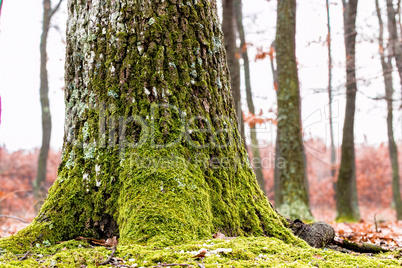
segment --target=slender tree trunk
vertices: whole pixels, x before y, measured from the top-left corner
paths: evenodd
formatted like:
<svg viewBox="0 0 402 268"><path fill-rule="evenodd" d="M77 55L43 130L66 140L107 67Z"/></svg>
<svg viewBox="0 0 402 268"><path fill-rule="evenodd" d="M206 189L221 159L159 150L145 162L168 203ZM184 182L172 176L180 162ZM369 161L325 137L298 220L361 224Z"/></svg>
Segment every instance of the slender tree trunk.
<svg viewBox="0 0 402 268"><path fill-rule="evenodd" d="M40 98L42 117L42 144L39 155L37 173L35 181L33 182L34 204L35 213L37 213L43 204L47 191L46 186L47 162L51 136L51 117L48 93L49 89L48 84L47 61L47 40L50 27L51 9L51 0L43 0L43 15L42 34L40 44Z"/></svg>
<svg viewBox="0 0 402 268"><path fill-rule="evenodd" d="M283 202L278 210L285 216L292 218L311 219L312 215L309 207L307 186L306 184L303 146L301 128L301 119L300 98L299 85L295 52L295 44L296 0L284 0L278 2L278 7L276 41L276 47L278 78L278 129L280 133L280 155L285 159L285 167L281 169L279 181L280 185L280 191L283 196Z"/></svg>
<svg viewBox="0 0 402 268"><path fill-rule="evenodd" d="M402 38L402 36L398 36L397 24L396 19L396 13L393 5L393 1L391 0L386 0L387 6L388 27L389 39L388 43L389 49L391 53L391 57L395 59L397 68L399 75L401 88L402 90L402 43L399 38Z"/></svg>
<svg viewBox="0 0 402 268"><path fill-rule="evenodd" d="M393 90L392 68L392 56L388 56L388 59L386 58L384 49L383 34L384 29L381 15L381 11L379 5L378 0L375 0L377 15L379 22L379 36L380 56L384 79L385 93L387 104L387 128L389 147L389 152L392 170L392 175L393 197L394 202L397 215L397 220L402 220L402 205L400 193L399 168L398 159L398 153L397 148L394 137L393 130L393 96L394 88ZM394 54L389 45L389 55Z"/></svg>
<svg viewBox="0 0 402 268"><path fill-rule="evenodd" d="M279 183L281 165L279 160L281 159L280 154L280 139L279 128L277 128L276 138L275 145L274 171L274 187L275 203L275 207L280 207L283 203L283 197L280 191L280 181ZM275 41L273 41L270 48L271 52L269 56L270 56L270 63L273 80L273 85L276 92L277 93L278 82L277 71L275 67L275 65L274 54L276 49L275 46Z"/></svg>
<svg viewBox="0 0 402 268"><path fill-rule="evenodd" d="M348 2L344 1L344 33L346 57L346 105L341 152L341 161L337 185L337 221L355 221L359 220L360 216L357 200L357 189L355 171L354 129L355 107L357 86L356 85L355 61L356 31L357 0L349 0Z"/></svg>
<svg viewBox="0 0 402 268"><path fill-rule="evenodd" d="M242 0L235 0L235 11L238 31L240 39L240 52L243 60L245 77L245 85L247 101L249 112L255 115L255 109L252 94L249 61L246 42L245 38L245 34L243 25L242 4ZM256 175L257 180L262 190L267 194L265 187L265 183L262 168L259 145L258 144L257 134L255 126L250 126L251 147L253 159L253 168Z"/></svg>
<svg viewBox="0 0 402 268"><path fill-rule="evenodd" d="M239 60L237 56L239 51L237 47L236 41L236 36L237 30L235 22L236 21L235 14L235 0L222 0L223 10L223 15L222 28L224 35L225 44L225 48L227 52L227 57L228 65L230 72L231 82L230 80L237 115L238 123L240 130L244 143L246 143L245 136L245 131L241 103L240 80L240 65Z"/></svg>
<svg viewBox="0 0 402 268"><path fill-rule="evenodd" d="M327 25L328 33L327 37L328 55L328 95L329 105L328 103L329 111L330 134L330 143L331 165L331 174L332 178L335 178L336 166L335 168L336 162L336 152L334 142L333 124L332 111L332 99L333 101L332 94L332 49L331 34L330 13L330 9L329 0L326 0L327 16Z"/></svg>
<svg viewBox="0 0 402 268"><path fill-rule="evenodd" d="M98 238L119 237L119 244L148 242L160 245L192 239L206 239L218 231L228 236L249 235L270 235L296 244L298 240L290 233L286 219L277 214L257 184L238 130L222 34L215 1L201 0L186 2L150 0L108 1L93 0L84 4L69 0L68 9L65 90L66 106L65 134L61 164L58 171L58 178L49 191L49 195L33 223L11 239L28 245L39 236L53 243L81 236Z"/></svg>

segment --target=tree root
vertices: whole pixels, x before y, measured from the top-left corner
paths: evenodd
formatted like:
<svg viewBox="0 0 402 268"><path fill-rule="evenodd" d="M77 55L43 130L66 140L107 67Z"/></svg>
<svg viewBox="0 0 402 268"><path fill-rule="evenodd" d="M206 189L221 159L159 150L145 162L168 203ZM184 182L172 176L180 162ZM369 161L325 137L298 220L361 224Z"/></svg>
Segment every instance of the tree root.
<svg viewBox="0 0 402 268"><path fill-rule="evenodd" d="M334 238L332 242L332 244L355 252L364 253L375 253L373 254L384 252L388 252L391 250L385 249L377 245L369 243L363 243L361 244L349 241L345 239L338 238Z"/></svg>

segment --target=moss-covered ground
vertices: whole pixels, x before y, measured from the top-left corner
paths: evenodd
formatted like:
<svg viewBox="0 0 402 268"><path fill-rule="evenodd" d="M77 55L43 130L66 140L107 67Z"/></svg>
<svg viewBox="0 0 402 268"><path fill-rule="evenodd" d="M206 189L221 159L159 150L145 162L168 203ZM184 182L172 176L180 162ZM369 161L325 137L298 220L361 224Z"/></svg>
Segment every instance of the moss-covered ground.
<svg viewBox="0 0 402 268"><path fill-rule="evenodd" d="M227 240L218 239L194 241L168 247L156 247L152 245L145 246L136 244L117 247L114 257L120 258L125 261L120 263L121 267L153 267L163 264L188 264L198 268L198 264L202 264L201 260L193 258L197 251L205 247L209 252L220 251L216 254L208 254L203 260L204 267L401 267L402 261L396 258L400 253L390 253L372 256L346 254L327 249L315 249L304 245L296 246L285 243L277 238L258 237L238 238ZM87 242L70 240L53 246L45 242L32 246L26 260L19 261L24 254L23 252L12 252L13 249L3 248L4 244L0 242L0 267L96 267L110 256L111 250L104 247L92 247ZM109 263L103 267L113 267Z"/></svg>

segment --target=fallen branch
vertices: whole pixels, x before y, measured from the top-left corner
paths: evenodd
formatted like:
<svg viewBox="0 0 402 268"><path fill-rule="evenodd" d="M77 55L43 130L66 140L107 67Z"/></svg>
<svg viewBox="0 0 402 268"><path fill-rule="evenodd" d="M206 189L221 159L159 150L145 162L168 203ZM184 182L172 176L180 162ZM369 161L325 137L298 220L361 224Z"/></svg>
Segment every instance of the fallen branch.
<svg viewBox="0 0 402 268"><path fill-rule="evenodd" d="M7 215L0 215L0 218L9 218L13 219L18 220L24 223L30 223L30 222L15 216Z"/></svg>
<svg viewBox="0 0 402 268"><path fill-rule="evenodd" d="M375 253L388 252L391 250L385 249L383 248L374 244L368 243L364 243L360 244L336 237L336 238L333 239L332 244L355 252L364 253Z"/></svg>
<svg viewBox="0 0 402 268"><path fill-rule="evenodd" d="M30 252L31 251L28 251L18 260L21 261L27 258L27 257Z"/></svg>
<svg viewBox="0 0 402 268"><path fill-rule="evenodd" d="M174 264L160 264L156 266L152 266L155 268L166 267L176 266L180 266L184 267L191 266L190 264L178 264L172 263Z"/></svg>
<svg viewBox="0 0 402 268"><path fill-rule="evenodd" d="M106 261L103 262L98 265L105 265L109 263L112 259L116 251L116 246L113 246L111 254Z"/></svg>
<svg viewBox="0 0 402 268"><path fill-rule="evenodd" d="M376 214L374 214L375 229L377 233L380 233L382 231L378 229L377 221L376 218Z"/></svg>

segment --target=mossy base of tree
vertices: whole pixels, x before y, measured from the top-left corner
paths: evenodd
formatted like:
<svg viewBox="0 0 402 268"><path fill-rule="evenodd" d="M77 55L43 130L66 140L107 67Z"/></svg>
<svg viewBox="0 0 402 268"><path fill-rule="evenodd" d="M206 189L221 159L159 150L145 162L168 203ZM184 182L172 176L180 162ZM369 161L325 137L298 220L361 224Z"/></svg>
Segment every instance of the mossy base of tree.
<svg viewBox="0 0 402 268"><path fill-rule="evenodd" d="M217 239L192 241L177 245L164 247L156 247L152 245L145 246L136 244L122 246L118 245L114 256L124 259L124 265L147 267L154 267L159 264L173 263L178 264L188 264L196 268L201 261L194 258L194 251L204 248L210 251L220 248L232 250L226 253L212 254L202 259L206 267L338 267L400 267L402 261L383 254L372 257L364 255L354 255L341 253L327 249L314 249L306 245L294 246L275 238L259 237L242 237L228 240ZM0 240L0 267L79 267L83 265L87 267L96 267L110 256L111 250L101 247L91 247L86 241L69 241L59 244L52 245L43 242L33 245L30 249L30 253L26 255L26 259L18 261L24 256L24 252L17 254L13 253L13 248L9 248L7 242L8 238Z"/></svg>

